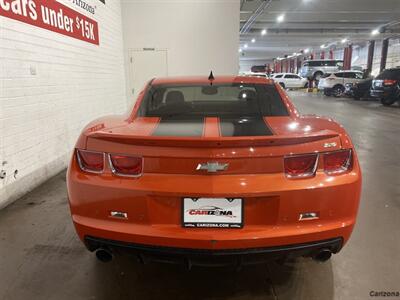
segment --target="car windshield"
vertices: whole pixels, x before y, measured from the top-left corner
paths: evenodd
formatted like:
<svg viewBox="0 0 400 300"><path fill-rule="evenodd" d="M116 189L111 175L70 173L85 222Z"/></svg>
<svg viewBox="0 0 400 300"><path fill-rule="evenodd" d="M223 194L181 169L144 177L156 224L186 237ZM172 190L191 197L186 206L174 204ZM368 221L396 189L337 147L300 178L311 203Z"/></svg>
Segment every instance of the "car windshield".
<svg viewBox="0 0 400 300"><path fill-rule="evenodd" d="M376 77L376 79L383 79L396 80L400 80L400 68L398 69L391 69L385 70Z"/></svg>
<svg viewBox="0 0 400 300"><path fill-rule="evenodd" d="M287 116L288 112L275 86L270 84L243 84L193 85L167 85L154 85L148 91L138 111L138 116L183 119L188 119L210 117L228 117L236 118L240 117L281 116Z"/></svg>

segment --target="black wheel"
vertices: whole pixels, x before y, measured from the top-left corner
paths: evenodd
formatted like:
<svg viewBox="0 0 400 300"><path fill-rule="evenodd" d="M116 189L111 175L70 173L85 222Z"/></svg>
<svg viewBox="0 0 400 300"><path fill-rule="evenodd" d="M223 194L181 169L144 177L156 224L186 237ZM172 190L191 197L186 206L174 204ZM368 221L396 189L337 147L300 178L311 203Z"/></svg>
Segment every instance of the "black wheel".
<svg viewBox="0 0 400 300"><path fill-rule="evenodd" d="M313 78L315 81L319 81L321 77L323 74L324 73L317 71L319 72L314 73Z"/></svg>
<svg viewBox="0 0 400 300"><path fill-rule="evenodd" d="M342 96L343 93L345 89L342 85L338 85L334 86L332 90L332 94L334 97L338 97Z"/></svg>
<svg viewBox="0 0 400 300"><path fill-rule="evenodd" d="M285 84L282 82L278 83L280 84L282 88L285 88Z"/></svg>
<svg viewBox="0 0 400 300"><path fill-rule="evenodd" d="M389 106L393 104L397 101L397 98L393 97L389 97L387 98L381 98L381 103L385 106Z"/></svg>
<svg viewBox="0 0 400 300"><path fill-rule="evenodd" d="M323 92L325 96L331 96L331 92L327 90L323 90L325 91Z"/></svg>

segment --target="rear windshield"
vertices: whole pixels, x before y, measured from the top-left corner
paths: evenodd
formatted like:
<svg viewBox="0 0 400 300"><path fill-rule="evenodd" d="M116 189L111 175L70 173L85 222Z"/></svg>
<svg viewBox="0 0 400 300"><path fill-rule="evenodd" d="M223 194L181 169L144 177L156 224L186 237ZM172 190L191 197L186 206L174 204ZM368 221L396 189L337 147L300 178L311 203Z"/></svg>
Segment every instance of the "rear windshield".
<svg viewBox="0 0 400 300"><path fill-rule="evenodd" d="M376 79L385 79L396 80L400 80L400 68L398 69L391 69L385 70L376 77Z"/></svg>
<svg viewBox="0 0 400 300"><path fill-rule="evenodd" d="M322 75L321 78L326 78L330 76L332 74L330 73L326 73Z"/></svg>
<svg viewBox="0 0 400 300"><path fill-rule="evenodd" d="M249 117L272 116L287 116L288 112L275 86L266 84L241 84L204 85L155 85L150 88L138 111L138 115L144 117L177 118L182 118L186 119L210 117Z"/></svg>

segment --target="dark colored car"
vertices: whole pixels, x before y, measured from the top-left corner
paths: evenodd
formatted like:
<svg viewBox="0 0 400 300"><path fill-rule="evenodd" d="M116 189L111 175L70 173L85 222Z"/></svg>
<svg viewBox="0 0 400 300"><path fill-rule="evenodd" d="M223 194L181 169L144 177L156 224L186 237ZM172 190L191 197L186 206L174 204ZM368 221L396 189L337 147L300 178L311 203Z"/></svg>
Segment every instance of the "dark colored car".
<svg viewBox="0 0 400 300"><path fill-rule="evenodd" d="M392 105L395 102L400 100L400 68L386 69L381 73L373 80L372 85L370 92L372 97L379 98L382 104L386 106Z"/></svg>
<svg viewBox="0 0 400 300"><path fill-rule="evenodd" d="M266 65L256 65L251 67L251 72L258 73L265 73L267 68L266 69Z"/></svg>
<svg viewBox="0 0 400 300"><path fill-rule="evenodd" d="M362 98L369 98L370 96L370 91L372 84L373 78L369 78L364 80L357 83L347 83L345 86L345 95L346 95L355 99L356 100L358 100Z"/></svg>

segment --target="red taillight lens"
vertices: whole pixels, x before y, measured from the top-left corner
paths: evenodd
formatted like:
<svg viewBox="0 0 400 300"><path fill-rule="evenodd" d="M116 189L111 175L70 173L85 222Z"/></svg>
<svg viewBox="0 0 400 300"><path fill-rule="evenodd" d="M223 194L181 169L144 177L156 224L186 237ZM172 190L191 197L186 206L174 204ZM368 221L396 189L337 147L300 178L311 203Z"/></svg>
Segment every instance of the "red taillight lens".
<svg viewBox="0 0 400 300"><path fill-rule="evenodd" d="M344 150L342 151L338 151L324 154L324 171L329 175L341 174L351 170L352 164L352 154L351 150Z"/></svg>
<svg viewBox="0 0 400 300"><path fill-rule="evenodd" d="M133 177L140 176L142 173L143 164L143 160L141 157L137 157L115 154L109 154L110 165L114 174L125 176L135 176Z"/></svg>
<svg viewBox="0 0 400 300"><path fill-rule="evenodd" d="M387 79L383 81L383 85L385 86L389 86L394 85L397 83L397 80L391 80Z"/></svg>
<svg viewBox="0 0 400 300"><path fill-rule="evenodd" d="M100 152L96 152L83 150L77 150L76 152L78 161L80 168L84 171L95 173L99 173L103 171L104 167L104 153Z"/></svg>
<svg viewBox="0 0 400 300"><path fill-rule="evenodd" d="M307 154L305 155L300 155L285 157L284 160L284 165L286 176L290 178L303 178L310 177L314 176L316 171L318 158L318 154Z"/></svg>

